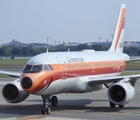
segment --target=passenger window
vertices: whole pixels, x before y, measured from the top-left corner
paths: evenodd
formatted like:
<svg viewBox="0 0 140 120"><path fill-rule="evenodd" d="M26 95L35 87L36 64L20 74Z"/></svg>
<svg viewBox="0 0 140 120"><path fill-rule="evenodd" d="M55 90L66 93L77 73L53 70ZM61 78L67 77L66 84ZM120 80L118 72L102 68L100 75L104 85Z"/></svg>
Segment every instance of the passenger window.
<svg viewBox="0 0 140 120"><path fill-rule="evenodd" d="M47 65L44 65L44 70L49 70L49 69Z"/></svg>
<svg viewBox="0 0 140 120"><path fill-rule="evenodd" d="M52 66L50 65L48 65L48 66L50 70L54 70Z"/></svg>

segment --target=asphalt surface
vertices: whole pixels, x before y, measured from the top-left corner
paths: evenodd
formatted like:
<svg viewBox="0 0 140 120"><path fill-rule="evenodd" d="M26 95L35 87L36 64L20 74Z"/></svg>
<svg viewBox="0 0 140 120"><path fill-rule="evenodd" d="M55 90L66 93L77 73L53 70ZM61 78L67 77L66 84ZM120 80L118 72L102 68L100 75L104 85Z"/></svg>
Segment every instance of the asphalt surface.
<svg viewBox="0 0 140 120"><path fill-rule="evenodd" d="M90 93L78 94L63 94L57 95L58 99L59 99L57 107L51 107L52 111L50 115L42 115L41 113L42 99L40 96L31 95L24 101L20 103L16 103L14 104L8 103L3 99L2 94L2 89L5 84L15 79L13 78L0 78L0 120L34 120L38 119L39 120L47 120L45 119L54 120L76 120L80 119L101 120L109 120L107 119L114 120L140 120L140 82L138 79L136 86L135 85L136 93L136 94L130 103L128 103L125 107L121 109L118 107L114 108L110 108L109 106L109 102L107 96L107 89L104 89L100 91Z"/></svg>
<svg viewBox="0 0 140 120"><path fill-rule="evenodd" d="M21 72L23 70L24 66L17 66L13 67L12 65L12 67L8 66L0 66L0 70L7 71L17 72Z"/></svg>

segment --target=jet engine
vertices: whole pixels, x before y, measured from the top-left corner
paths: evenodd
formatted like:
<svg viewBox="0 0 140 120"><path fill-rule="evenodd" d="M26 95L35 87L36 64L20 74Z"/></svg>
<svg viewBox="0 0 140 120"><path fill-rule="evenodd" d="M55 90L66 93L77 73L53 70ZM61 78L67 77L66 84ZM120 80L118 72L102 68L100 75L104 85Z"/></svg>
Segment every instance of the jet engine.
<svg viewBox="0 0 140 120"><path fill-rule="evenodd" d="M114 84L109 88L108 93L108 97L111 102L117 105L124 105L131 101L135 94L135 90L133 86L128 82L121 81L119 82Z"/></svg>
<svg viewBox="0 0 140 120"><path fill-rule="evenodd" d="M3 97L7 102L12 103L18 103L24 101L29 95L29 93L25 92L21 87L20 83L20 79L16 79L16 80L7 84L3 87L2 92Z"/></svg>

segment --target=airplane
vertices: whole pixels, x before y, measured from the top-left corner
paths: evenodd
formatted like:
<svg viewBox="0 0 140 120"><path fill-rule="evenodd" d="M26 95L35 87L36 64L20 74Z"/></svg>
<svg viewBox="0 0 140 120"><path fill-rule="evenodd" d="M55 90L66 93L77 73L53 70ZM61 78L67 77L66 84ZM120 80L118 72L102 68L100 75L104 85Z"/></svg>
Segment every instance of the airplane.
<svg viewBox="0 0 140 120"><path fill-rule="evenodd" d="M43 105L41 108L41 114L51 114L51 105L56 107L58 103L58 99L56 94L65 93L81 93L92 92L104 89L106 86L108 89L108 93L107 93L111 109L118 105L121 109L126 104L131 101L135 94L135 88L134 88L136 81L140 78L140 74L135 75L131 75L121 76L120 75L126 67L128 62L135 60L140 60L138 59L130 59L129 55L123 53L124 29L125 18L126 12L126 5L122 3L114 35L113 41L109 50L105 51L84 50L79 52L74 52L70 51L66 52L48 52L39 54L31 58L27 63L21 73L17 73L5 71L0 71L1 74L6 74L15 77L20 77L15 80L6 84L3 88L2 91L3 98L10 103L18 103L23 101L31 94L36 95L40 95L43 100Z"/></svg>

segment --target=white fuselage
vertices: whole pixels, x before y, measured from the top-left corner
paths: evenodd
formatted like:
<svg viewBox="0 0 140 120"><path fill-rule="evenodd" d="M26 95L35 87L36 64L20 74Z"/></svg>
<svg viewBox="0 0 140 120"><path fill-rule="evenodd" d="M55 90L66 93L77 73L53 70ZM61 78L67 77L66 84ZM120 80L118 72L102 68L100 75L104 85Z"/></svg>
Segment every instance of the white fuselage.
<svg viewBox="0 0 140 120"><path fill-rule="evenodd" d="M124 69L126 64L125 63L126 60L129 59L128 55L121 53L111 52L105 51L100 52L88 51L84 51L82 52L64 52L46 53L40 54L30 59L27 64L32 65L43 64L41 65L48 64L54 66L54 71L50 72L41 72L36 76L39 76L39 74L48 76L52 74L52 77L50 77L54 80L49 83L51 84L47 84L38 91L31 93L33 94L46 95L62 93L79 93L90 92L98 90L100 90L105 87L103 86L105 85L97 85L90 87L88 83L91 78L101 78L106 77L117 76L121 74L121 73ZM58 73L60 77L56 77L54 76L58 76ZM48 79L46 79L45 83ZM41 78L40 81L42 81Z"/></svg>

